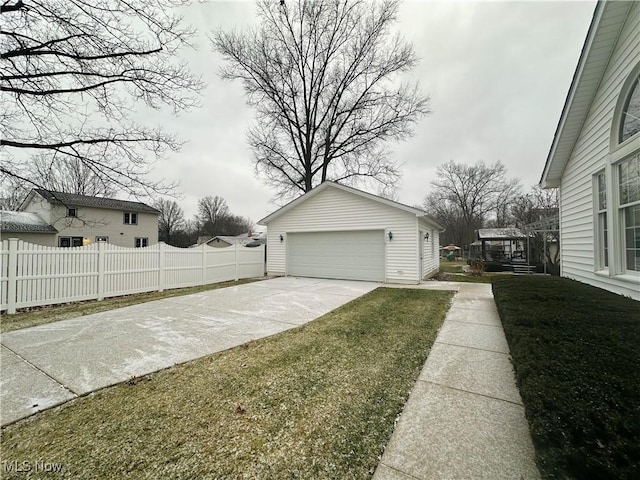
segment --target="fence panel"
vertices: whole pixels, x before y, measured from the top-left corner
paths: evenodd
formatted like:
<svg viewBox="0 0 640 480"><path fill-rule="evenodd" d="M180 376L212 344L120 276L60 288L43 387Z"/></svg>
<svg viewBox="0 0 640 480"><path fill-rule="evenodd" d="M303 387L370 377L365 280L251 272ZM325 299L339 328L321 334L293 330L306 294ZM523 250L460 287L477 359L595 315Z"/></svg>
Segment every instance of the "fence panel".
<svg viewBox="0 0 640 480"><path fill-rule="evenodd" d="M21 308L86 300L96 298L97 290L97 264L98 252L95 246L64 248L42 246L19 241L17 245L17 261L15 277L15 308Z"/></svg>
<svg viewBox="0 0 640 480"><path fill-rule="evenodd" d="M0 310L6 310L8 307L8 291L9 273L8 275L9 268L8 264L9 256L9 243L7 239L0 242Z"/></svg>
<svg viewBox="0 0 640 480"><path fill-rule="evenodd" d="M0 241L0 309L15 313L16 308L21 308L95 299L174 288L187 287L243 278L264 276L264 246L253 248L234 246L226 248L214 248L204 245L187 249L158 244L142 248L125 248L102 243L96 243L83 247L66 248L41 246L14 239Z"/></svg>

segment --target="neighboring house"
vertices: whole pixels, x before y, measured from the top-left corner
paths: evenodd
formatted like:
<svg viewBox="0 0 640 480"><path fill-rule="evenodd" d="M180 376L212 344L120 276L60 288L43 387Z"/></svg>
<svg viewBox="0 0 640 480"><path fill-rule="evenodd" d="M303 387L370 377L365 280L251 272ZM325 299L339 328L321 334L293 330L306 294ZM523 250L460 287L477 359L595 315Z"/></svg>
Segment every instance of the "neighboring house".
<svg viewBox="0 0 640 480"><path fill-rule="evenodd" d="M10 211L0 211L0 240L6 240L10 238L17 238L23 241L36 244L48 246L56 246L56 235L58 232L54 227L48 224L35 213Z"/></svg>
<svg viewBox="0 0 640 480"><path fill-rule="evenodd" d="M266 217L257 223L267 226L267 269L269 274L402 283L418 283L424 278L438 272L439 266L439 232L444 228L421 210L392 201L349 187L327 181Z"/></svg>
<svg viewBox="0 0 640 480"><path fill-rule="evenodd" d="M546 188L560 187L560 201L561 275L640 300L640 2L612 2L598 2L541 178L541 185Z"/></svg>
<svg viewBox="0 0 640 480"><path fill-rule="evenodd" d="M208 246L216 248L223 248L235 245L239 245L244 246L260 238L261 238L261 234L253 234L250 232L235 236L216 236L210 239L205 242Z"/></svg>
<svg viewBox="0 0 640 480"><path fill-rule="evenodd" d="M158 219L159 211L143 203L113 199L56 192L33 188L20 206L19 211L34 213L56 229L55 245L65 247L86 245L91 243L103 241L114 245L126 247L142 247L158 243Z"/></svg>

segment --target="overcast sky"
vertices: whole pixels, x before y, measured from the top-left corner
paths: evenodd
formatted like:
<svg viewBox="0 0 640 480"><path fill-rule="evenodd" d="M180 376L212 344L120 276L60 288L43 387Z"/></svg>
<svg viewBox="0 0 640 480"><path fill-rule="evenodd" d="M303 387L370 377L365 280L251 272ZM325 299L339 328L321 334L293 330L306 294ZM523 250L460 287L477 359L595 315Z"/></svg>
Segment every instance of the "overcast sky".
<svg viewBox="0 0 640 480"><path fill-rule="evenodd" d="M503 161L510 176L519 178L526 190L538 183L595 6L595 2L436 2L404 1L400 8L397 27L412 44L422 62L406 79L419 81L423 91L429 94L432 113L420 121L412 138L391 146L392 156L402 164L402 178L397 191L399 202L411 205L421 204L439 164L451 160L462 163ZM253 120L253 111L246 105L241 84L221 80L217 75L223 60L211 50L205 34L213 29L245 28L255 23L255 4L247 1L193 3L185 10L185 19L199 30L199 50L185 52L187 60L208 85L202 99L202 108L185 113L177 118L159 116L165 127L187 143L179 153L158 164L155 174L180 183L183 197L178 202L189 219L197 212L197 199L209 195L219 195L226 199L232 213L251 218L255 223L278 207L270 201L274 193L254 175L246 133Z"/></svg>

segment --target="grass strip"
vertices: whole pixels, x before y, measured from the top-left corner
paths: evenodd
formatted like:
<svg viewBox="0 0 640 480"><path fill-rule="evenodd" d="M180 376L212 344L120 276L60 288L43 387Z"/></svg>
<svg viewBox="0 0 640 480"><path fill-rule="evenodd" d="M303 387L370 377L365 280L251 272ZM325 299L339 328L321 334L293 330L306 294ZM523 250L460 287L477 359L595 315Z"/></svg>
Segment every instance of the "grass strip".
<svg viewBox="0 0 640 480"><path fill-rule="evenodd" d="M3 478L24 478L24 473L10 472L3 465L39 461L60 465L64 471L55 478L122 478L221 479L226 478L277 479L370 478L402 408L426 358L450 304L451 292L379 288L304 326L108 388L2 429Z"/></svg>
<svg viewBox="0 0 640 480"><path fill-rule="evenodd" d="M518 384L529 422L539 468L545 478L612 479L638 478L640 468L640 304L633 300L567 278L524 276L494 280L493 291L513 359Z"/></svg>
<svg viewBox="0 0 640 480"><path fill-rule="evenodd" d="M58 321L110 310L161 299L191 294L259 281L259 279L244 279L237 281L231 281L199 286L143 293L109 298L99 301L93 300L41 307L37 307L10 315L4 313L0 317L0 332L3 333Z"/></svg>

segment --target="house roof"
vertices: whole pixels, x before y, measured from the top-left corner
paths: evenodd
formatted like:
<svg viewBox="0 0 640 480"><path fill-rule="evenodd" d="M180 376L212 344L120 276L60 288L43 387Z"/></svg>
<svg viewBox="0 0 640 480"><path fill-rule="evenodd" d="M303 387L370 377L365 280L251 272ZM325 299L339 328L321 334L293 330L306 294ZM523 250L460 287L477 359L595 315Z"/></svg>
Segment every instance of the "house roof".
<svg viewBox="0 0 640 480"><path fill-rule="evenodd" d="M143 203L116 199L82 195L59 192L42 189L33 189L20 207L21 208L25 205L34 193L36 193L44 198L51 203L59 203L67 206L100 208L127 211L149 213L160 214L158 210Z"/></svg>
<svg viewBox="0 0 640 480"><path fill-rule="evenodd" d="M56 233L59 231L47 223L35 213L11 211L0 211L0 232L7 233Z"/></svg>
<svg viewBox="0 0 640 480"><path fill-rule="evenodd" d="M516 228L498 228L494 229L478 229L477 234L478 240L500 240L517 239L521 239L526 238L526 235Z"/></svg>
<svg viewBox="0 0 640 480"><path fill-rule="evenodd" d="M633 2L606 1L597 3L594 13L570 87L539 184L544 188L558 187L563 173L570 158L612 55L623 27L628 18Z"/></svg>
<svg viewBox="0 0 640 480"><path fill-rule="evenodd" d="M366 192L330 181L326 181L280 208L271 214L257 222L260 225L267 225L271 222L300 204L328 188L334 188L348 192L377 202L389 206L411 213L419 217L423 217L439 229L443 231L444 227L422 210Z"/></svg>
<svg viewBox="0 0 640 480"><path fill-rule="evenodd" d="M223 241L232 245L236 244L243 245L249 243L256 238L250 237L246 234L243 234L238 236L225 236L223 235L219 236L215 236L204 243L209 244L213 242L217 239Z"/></svg>

